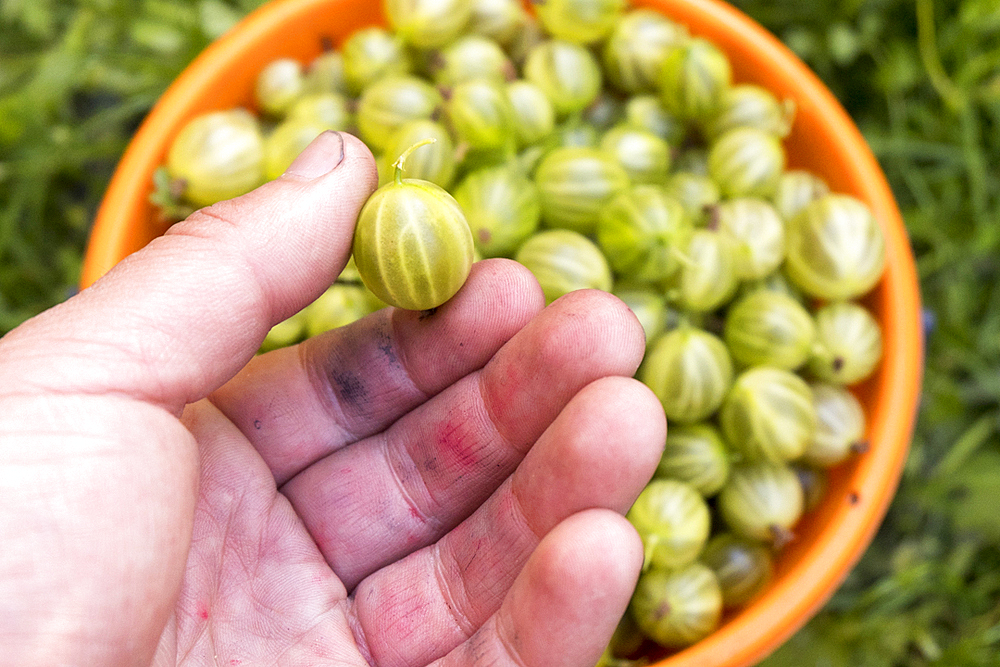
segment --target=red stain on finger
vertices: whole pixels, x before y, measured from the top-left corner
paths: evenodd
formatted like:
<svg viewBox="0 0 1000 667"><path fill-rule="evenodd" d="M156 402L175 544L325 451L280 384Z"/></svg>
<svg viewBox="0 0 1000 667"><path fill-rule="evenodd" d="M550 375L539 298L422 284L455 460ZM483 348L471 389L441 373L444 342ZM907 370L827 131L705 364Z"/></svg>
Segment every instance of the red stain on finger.
<svg viewBox="0 0 1000 667"><path fill-rule="evenodd" d="M439 459L443 459L448 467L464 469L474 466L479 460L476 453L477 445L476 439L472 433L467 420L463 418L453 419L443 423L439 426L436 439L439 451Z"/></svg>

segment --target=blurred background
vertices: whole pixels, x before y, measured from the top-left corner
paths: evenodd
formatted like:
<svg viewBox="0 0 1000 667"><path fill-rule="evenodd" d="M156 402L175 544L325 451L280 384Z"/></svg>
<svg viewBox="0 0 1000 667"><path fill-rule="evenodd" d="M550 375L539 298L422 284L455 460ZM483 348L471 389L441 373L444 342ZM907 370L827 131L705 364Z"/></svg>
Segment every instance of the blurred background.
<svg viewBox="0 0 1000 667"><path fill-rule="evenodd" d="M806 61L839 98L862 131L886 173L905 218L917 259L924 303L927 352L924 390L915 437L899 491L875 540L843 586L811 622L762 665L769 667L1000 666L1000 255L1000 0L733 0L736 5L773 32ZM1 0L0 5L0 334L75 292L84 245L97 207L123 149L154 101L191 59L263 0Z"/></svg>

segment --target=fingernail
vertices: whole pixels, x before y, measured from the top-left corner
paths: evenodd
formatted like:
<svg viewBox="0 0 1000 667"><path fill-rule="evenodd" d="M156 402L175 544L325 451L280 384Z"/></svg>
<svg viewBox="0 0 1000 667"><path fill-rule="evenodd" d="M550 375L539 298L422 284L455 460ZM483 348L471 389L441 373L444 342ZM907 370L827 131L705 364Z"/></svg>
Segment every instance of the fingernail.
<svg viewBox="0 0 1000 667"><path fill-rule="evenodd" d="M295 159L285 172L285 174L308 180L315 179L332 171L343 162L345 155L344 141L339 132L326 130L310 143Z"/></svg>

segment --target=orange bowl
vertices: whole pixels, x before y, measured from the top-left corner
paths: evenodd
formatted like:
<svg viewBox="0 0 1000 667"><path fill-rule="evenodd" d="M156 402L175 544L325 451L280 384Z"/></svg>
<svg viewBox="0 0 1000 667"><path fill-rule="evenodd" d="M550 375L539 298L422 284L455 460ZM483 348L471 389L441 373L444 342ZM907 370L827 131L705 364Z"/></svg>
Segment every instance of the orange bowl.
<svg viewBox="0 0 1000 667"><path fill-rule="evenodd" d="M798 110L793 130L786 143L790 166L809 169L825 178L833 190L853 195L869 203L883 228L887 245L886 275L865 301L883 326L884 359L876 374L857 389L869 417L869 451L832 470L826 499L799 523L796 540L781 553L771 585L752 605L726 616L713 634L693 646L670 655L658 656L660 667L743 667L761 660L801 627L830 597L868 546L895 492L909 445L922 377L923 345L918 282L906 231L888 184L861 134L833 95L793 53L753 20L719 0L639 0L634 4L652 7L719 45L730 57L737 81L758 83L795 102ZM371 0L277 0L258 10L206 50L174 82L147 117L122 158L99 210L85 256L80 286L87 287L115 264L165 231L149 201L153 172L163 161L173 137L190 118L206 111L251 105L255 74L276 57L294 57L306 63L320 53L324 43L339 44L349 33L362 26L384 22L379 2Z"/></svg>

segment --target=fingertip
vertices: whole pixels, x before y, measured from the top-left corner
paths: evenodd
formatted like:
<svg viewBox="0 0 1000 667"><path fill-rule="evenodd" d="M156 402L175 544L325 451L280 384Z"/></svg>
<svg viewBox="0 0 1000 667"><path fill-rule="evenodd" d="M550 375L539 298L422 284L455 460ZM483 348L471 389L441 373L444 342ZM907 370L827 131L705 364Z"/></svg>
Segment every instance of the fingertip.
<svg viewBox="0 0 1000 667"><path fill-rule="evenodd" d="M636 372L645 352L645 334L641 324L630 308L620 299L611 293L597 289L584 289L571 292L553 301L549 308L564 312L567 317L574 318L586 317L598 330L597 335L609 345L614 347L624 366L622 373L631 376Z"/></svg>
<svg viewBox="0 0 1000 667"><path fill-rule="evenodd" d="M609 441L619 443L619 455L627 456L631 465L638 471L637 477L648 481L655 471L665 446L667 430L667 421L661 402L645 384L631 377L609 376L594 381L582 391L580 397L584 414L602 413L608 416L605 421L606 427L611 431L608 435Z"/></svg>
<svg viewBox="0 0 1000 667"><path fill-rule="evenodd" d="M569 602L581 591L591 589L595 598L607 601L612 609L621 609L615 616L620 617L633 591L643 563L643 548L641 539L630 522L617 512L602 508L591 508L576 513L563 520L543 539L544 548L552 552L542 561L541 580L549 582L563 592Z"/></svg>
<svg viewBox="0 0 1000 667"><path fill-rule="evenodd" d="M374 191L372 183L377 184L377 171L373 155L365 143L356 137L344 132L326 130L317 136L295 159L278 180L309 182L341 169L352 173L359 172L360 182L370 186L369 190Z"/></svg>
<svg viewBox="0 0 1000 667"><path fill-rule="evenodd" d="M499 632L506 637L507 649L520 664L549 664L572 665L595 664L627 607L639 576L642 564L642 542L636 531L623 516L610 510L588 509L568 517L545 536L526 564L498 618Z"/></svg>

